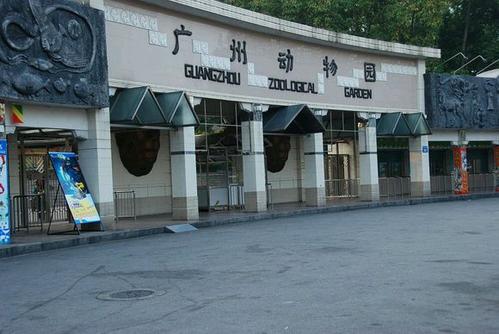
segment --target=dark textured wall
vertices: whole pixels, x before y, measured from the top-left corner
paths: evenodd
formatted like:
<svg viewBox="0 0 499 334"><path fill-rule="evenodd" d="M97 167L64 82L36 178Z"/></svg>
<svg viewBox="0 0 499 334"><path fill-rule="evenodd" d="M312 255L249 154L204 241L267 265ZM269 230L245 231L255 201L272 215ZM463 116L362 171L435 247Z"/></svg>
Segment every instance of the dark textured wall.
<svg viewBox="0 0 499 334"><path fill-rule="evenodd" d="M67 0L0 0L0 99L14 101L86 107L108 107L108 84L104 12Z"/></svg>
<svg viewBox="0 0 499 334"><path fill-rule="evenodd" d="M437 74L431 73L425 75L425 89L426 111L431 128L478 129L494 129L499 128L499 80L496 79L444 74Z"/></svg>

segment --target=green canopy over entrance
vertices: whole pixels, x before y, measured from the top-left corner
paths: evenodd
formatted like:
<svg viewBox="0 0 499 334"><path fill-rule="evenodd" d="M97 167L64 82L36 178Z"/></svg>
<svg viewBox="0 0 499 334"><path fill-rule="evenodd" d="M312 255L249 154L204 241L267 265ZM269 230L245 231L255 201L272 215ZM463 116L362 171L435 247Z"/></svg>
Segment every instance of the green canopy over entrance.
<svg viewBox="0 0 499 334"><path fill-rule="evenodd" d="M403 114L403 113L398 112L396 113L389 113L383 114L377 122L376 128L378 136L406 137L428 135L432 133L427 122L422 113Z"/></svg>
<svg viewBox="0 0 499 334"><path fill-rule="evenodd" d="M410 114L406 114L404 115L410 128L412 135L414 136L431 135L431 131L428 123L426 119L422 113L412 113Z"/></svg>
<svg viewBox="0 0 499 334"><path fill-rule="evenodd" d="M324 127L309 108L303 104L296 105L281 107L271 107L268 111L263 114L263 129L264 133L275 133L300 135L314 133L320 133L325 131Z"/></svg>
<svg viewBox="0 0 499 334"><path fill-rule="evenodd" d="M197 126L199 121L195 113L184 92L160 93L155 94L149 87L137 87L133 88L120 89L116 93L110 100L110 115L111 123L115 125L135 126L142 127L146 126L172 128L191 126Z"/></svg>

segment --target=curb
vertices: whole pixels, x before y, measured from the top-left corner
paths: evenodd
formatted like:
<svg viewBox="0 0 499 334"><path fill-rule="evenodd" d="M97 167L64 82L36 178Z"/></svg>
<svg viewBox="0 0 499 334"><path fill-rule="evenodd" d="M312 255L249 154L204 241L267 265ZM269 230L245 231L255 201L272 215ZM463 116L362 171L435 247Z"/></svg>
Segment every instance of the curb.
<svg viewBox="0 0 499 334"><path fill-rule="evenodd" d="M444 196L420 198L413 198L375 202L360 202L348 205L317 208L303 208L279 212L262 213L246 216L223 218L216 218L204 221L198 221L190 224L197 228L204 228L238 223L262 221L289 217L340 212L375 208L404 206L425 204L443 202L449 202L473 200L489 198L499 198L499 193L486 193L482 194L473 194L461 196ZM115 231L106 231L93 235L80 235L70 239L59 240L21 244L15 244L3 247L0 247L0 258L4 258L50 250L72 247L91 244L108 241L129 239L164 233L167 232L165 227L156 227L150 228Z"/></svg>

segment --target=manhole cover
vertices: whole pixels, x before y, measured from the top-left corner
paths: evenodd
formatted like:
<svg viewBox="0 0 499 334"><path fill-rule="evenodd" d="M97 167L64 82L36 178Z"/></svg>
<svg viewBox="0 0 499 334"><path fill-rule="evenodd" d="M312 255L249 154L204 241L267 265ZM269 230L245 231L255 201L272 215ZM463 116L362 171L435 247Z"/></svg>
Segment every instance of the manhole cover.
<svg viewBox="0 0 499 334"><path fill-rule="evenodd" d="M151 298L162 295L166 292L165 291L161 291L149 289L134 289L130 290L125 290L103 293L99 294L96 298L102 300L117 301L141 300Z"/></svg>

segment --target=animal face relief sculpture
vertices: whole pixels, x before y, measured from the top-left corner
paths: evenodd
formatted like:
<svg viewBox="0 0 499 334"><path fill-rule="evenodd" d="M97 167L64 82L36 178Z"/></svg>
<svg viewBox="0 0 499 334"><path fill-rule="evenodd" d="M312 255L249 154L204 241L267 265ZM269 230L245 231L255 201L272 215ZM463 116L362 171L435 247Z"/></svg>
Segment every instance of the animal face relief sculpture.
<svg viewBox="0 0 499 334"><path fill-rule="evenodd" d="M157 159L160 147L160 130L149 130L141 129L139 130L135 130L123 132L119 132L115 134L116 142L119 150L120 158L124 166L130 174L138 177L147 175L151 172Z"/></svg>
<svg viewBox="0 0 499 334"><path fill-rule="evenodd" d="M2 0L0 6L0 98L8 100L88 107L108 107L107 65L104 23L104 12L67 0Z"/></svg>

